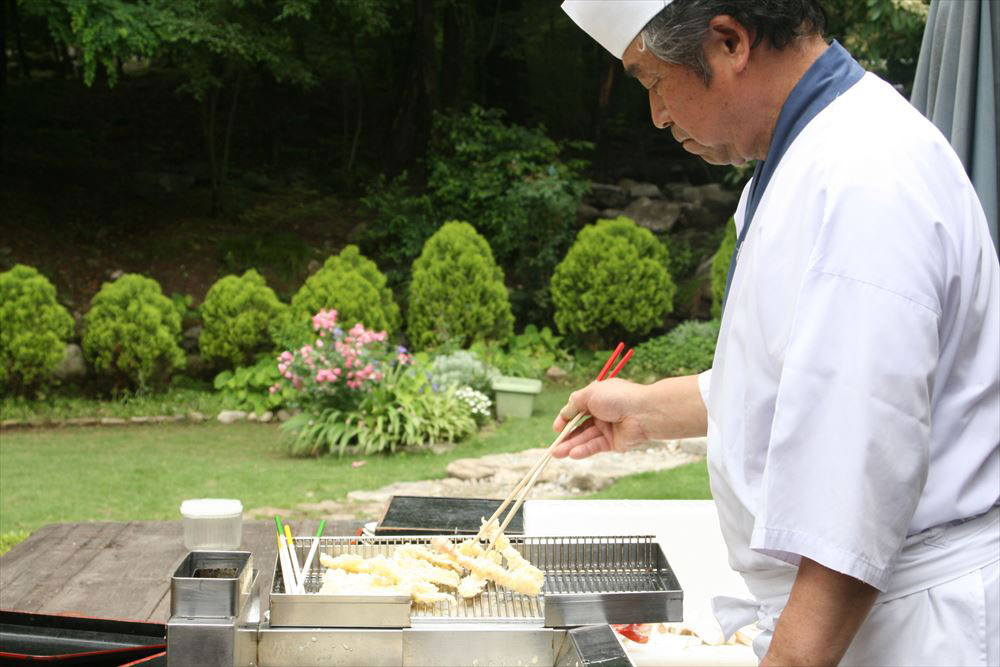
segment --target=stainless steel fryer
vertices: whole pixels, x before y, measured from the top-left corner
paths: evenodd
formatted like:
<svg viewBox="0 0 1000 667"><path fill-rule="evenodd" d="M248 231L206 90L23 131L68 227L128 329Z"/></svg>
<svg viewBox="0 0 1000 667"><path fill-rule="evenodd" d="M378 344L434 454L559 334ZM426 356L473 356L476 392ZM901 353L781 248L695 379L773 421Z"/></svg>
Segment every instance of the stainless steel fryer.
<svg viewBox="0 0 1000 667"><path fill-rule="evenodd" d="M203 590L189 582L190 568L179 569L172 582L172 610L184 610L185 616L173 615L168 624L168 665L256 665L260 667L303 665L388 665L392 666L453 665L561 665L615 667L631 664L608 623L648 623L678 621L682 619L682 591L658 543L650 536L620 537L510 537L511 544L547 576L541 595L524 596L492 584L477 598L430 606L412 605L407 596L319 595L323 570L318 557L307 576L306 595L287 594L276 558L268 612L261 615L259 584L254 570L250 594L239 595L243 606L224 621L217 617L219 606L206 599ZM427 544L429 535L402 537L321 537L320 550L332 556L348 553L369 557L382 553L388 556L399 543ZM233 590L245 591L246 572L237 571L229 589L213 584L228 599L233 599ZM294 546L302 563L314 538L296 538ZM197 601L175 600L173 596L190 597L198 589ZM199 605L210 614L209 620L198 618ZM211 627L211 644L205 643Z"/></svg>

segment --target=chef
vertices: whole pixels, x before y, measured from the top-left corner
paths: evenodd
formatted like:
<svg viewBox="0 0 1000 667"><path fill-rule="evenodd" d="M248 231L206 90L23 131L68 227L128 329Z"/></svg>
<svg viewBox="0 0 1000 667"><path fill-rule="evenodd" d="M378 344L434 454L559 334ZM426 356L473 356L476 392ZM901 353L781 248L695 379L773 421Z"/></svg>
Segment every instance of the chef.
<svg viewBox="0 0 1000 667"><path fill-rule="evenodd" d="M612 379L575 391L553 426L559 431L578 410L594 416L563 443L556 455L580 458L603 451L621 451L648 439L707 435L710 481L732 567L743 575L754 600L716 598L712 606L726 634L753 622L762 630L753 646L762 664L1000 665L1000 271L981 205L958 159L943 136L888 84L862 69L840 44L822 38L825 14L813 0L568 0L561 7L587 33L613 54L647 91L652 120L693 153L716 165L758 161L735 214L739 241L732 261L714 367L700 376L668 378L647 386Z"/></svg>

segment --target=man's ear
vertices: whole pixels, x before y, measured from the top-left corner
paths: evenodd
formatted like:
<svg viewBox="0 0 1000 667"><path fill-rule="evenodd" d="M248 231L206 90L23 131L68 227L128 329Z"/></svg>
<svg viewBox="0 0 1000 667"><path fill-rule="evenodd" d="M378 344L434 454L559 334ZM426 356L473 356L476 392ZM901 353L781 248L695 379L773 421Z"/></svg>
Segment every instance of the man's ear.
<svg viewBox="0 0 1000 667"><path fill-rule="evenodd" d="M731 16L727 15L719 15L711 18L705 46L706 55L713 68L718 64L726 63L733 72L742 72L746 67L750 57L751 43L751 36L745 27Z"/></svg>

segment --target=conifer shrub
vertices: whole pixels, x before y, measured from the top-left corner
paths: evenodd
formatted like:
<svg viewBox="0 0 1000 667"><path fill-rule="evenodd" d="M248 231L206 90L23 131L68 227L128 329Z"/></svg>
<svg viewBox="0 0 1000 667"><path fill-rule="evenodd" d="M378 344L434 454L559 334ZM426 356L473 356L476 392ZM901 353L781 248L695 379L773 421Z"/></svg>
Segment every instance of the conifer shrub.
<svg viewBox="0 0 1000 667"><path fill-rule="evenodd" d="M162 388L174 371L185 366L185 356L178 343L181 330L180 316L171 301L163 295L159 284L153 279L137 274L127 274L112 282L106 282L92 300L90 309L84 318L84 329L82 344L85 356L98 372L110 378L117 389L126 383L136 388Z"/></svg>
<svg viewBox="0 0 1000 667"><path fill-rule="evenodd" d="M670 312L676 287L669 273L667 248L648 230L638 227L631 219L620 217L614 220L600 220L581 231L563 261L556 267L551 288L555 309L555 322L561 332L591 342L605 342L627 335L642 335L659 325Z"/></svg>
<svg viewBox="0 0 1000 667"><path fill-rule="evenodd" d="M65 308L57 302L55 288L47 278L32 267L18 264L9 270L0 274L0 387L12 393L33 393L43 389L50 382L52 374L63 358L67 340L73 332L73 320Z"/></svg>
<svg viewBox="0 0 1000 667"><path fill-rule="evenodd" d="M374 262L362 255L356 245L347 245L339 255L329 257L323 267L307 279L291 301L292 318L307 324L311 317L322 310L336 310L342 327L346 330L360 322L369 330L386 332L390 335L400 330L400 311L384 276Z"/></svg>
<svg viewBox="0 0 1000 667"><path fill-rule="evenodd" d="M721 318L722 308L728 271L737 240L735 222L731 217L727 224L723 239L717 251L713 257L711 269L712 317Z"/></svg>
<svg viewBox="0 0 1000 667"><path fill-rule="evenodd" d="M412 345L418 348L428 348L448 343L465 348L475 340L488 340L505 343L513 333L513 317L503 272L494 260L489 243L467 222L449 221L427 240L420 255L414 262L409 293L408 334Z"/></svg>
<svg viewBox="0 0 1000 667"><path fill-rule="evenodd" d="M200 309L203 320L203 328L199 338L199 347L203 357L222 360L235 367L251 363L257 354L270 350L273 346L270 330L285 317L286 306L279 301L273 290L268 287L263 277L255 269L249 269L241 276L229 275L222 278L210 288Z"/></svg>

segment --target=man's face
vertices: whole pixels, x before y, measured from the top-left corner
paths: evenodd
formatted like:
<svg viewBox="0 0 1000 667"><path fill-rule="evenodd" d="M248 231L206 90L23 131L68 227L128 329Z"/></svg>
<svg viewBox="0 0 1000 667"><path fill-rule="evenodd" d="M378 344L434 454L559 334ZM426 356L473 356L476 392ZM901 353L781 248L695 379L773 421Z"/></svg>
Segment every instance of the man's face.
<svg viewBox="0 0 1000 667"><path fill-rule="evenodd" d="M647 50L639 50L643 40L639 35L623 53L623 64L628 74L635 77L648 92L652 122L657 128L670 130L676 140L681 143L683 148L712 164L741 164L750 159L748 152L737 147L737 131L739 123L733 112L732 91L724 77L714 76L707 87L702 78L688 67L665 63Z"/></svg>

